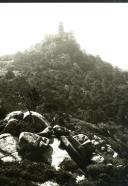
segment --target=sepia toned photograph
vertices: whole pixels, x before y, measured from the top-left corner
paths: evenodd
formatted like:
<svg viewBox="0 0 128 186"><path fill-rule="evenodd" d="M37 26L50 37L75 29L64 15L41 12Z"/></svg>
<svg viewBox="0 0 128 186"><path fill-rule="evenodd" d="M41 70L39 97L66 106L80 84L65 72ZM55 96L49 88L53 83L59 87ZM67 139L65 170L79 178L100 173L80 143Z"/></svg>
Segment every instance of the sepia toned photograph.
<svg viewBox="0 0 128 186"><path fill-rule="evenodd" d="M128 50L128 4L118 3L77 3L0 3L0 186L128 186Z"/></svg>

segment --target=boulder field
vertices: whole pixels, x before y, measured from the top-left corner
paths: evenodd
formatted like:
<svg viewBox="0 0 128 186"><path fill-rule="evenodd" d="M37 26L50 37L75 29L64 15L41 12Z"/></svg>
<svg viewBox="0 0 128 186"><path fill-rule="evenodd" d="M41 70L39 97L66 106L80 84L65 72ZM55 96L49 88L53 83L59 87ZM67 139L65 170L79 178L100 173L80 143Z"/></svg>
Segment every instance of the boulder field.
<svg viewBox="0 0 128 186"><path fill-rule="evenodd" d="M40 180L31 178L31 185L33 184L42 186L49 185L56 185L60 184L62 180L58 180L57 174L61 174L64 171L68 171L68 173L63 173L71 184L77 184L88 179L88 167L96 165L103 165L109 167L114 166L118 168L124 166L118 162L120 162L118 153L103 139L95 134L93 136L91 139L85 134L78 134L74 135L71 130L68 130L67 128L57 125L51 127L49 122L40 114L32 111L23 112L21 111L16 111L7 115L3 122L3 127L0 136L0 160L1 164L15 163L19 166L23 165L23 161L27 161L27 168L23 168L20 173L20 176L26 178L28 174L28 167L30 164L34 165L34 163L38 164L40 169L42 165L42 163L48 165L39 171L41 175L42 170L43 172L42 178L40 175ZM48 169L52 169L52 173L46 173ZM48 175L44 177L44 172ZM49 167L47 170L47 166Z"/></svg>

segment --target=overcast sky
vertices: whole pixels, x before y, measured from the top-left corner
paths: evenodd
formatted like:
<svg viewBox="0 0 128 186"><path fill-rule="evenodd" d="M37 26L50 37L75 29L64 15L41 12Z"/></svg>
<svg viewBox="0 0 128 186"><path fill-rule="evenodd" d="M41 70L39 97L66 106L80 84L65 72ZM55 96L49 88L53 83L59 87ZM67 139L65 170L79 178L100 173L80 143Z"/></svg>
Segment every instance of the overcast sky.
<svg viewBox="0 0 128 186"><path fill-rule="evenodd" d="M52 33L57 33L59 21L64 23L65 31L72 31L81 47L83 49L88 53L100 56L103 60L111 63L115 66L117 66L128 71L128 3L0 3L0 55L22 51L30 47L31 45L41 41L44 38L45 34Z"/></svg>

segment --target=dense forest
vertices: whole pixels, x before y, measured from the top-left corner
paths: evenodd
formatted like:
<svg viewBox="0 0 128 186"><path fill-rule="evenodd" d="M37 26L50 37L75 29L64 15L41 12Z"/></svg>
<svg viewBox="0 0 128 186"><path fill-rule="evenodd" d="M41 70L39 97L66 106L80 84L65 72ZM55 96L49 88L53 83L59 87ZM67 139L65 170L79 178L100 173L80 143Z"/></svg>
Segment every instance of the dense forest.
<svg viewBox="0 0 128 186"><path fill-rule="evenodd" d="M9 112L16 110L31 110L36 111L44 115L52 125L57 124L64 126L74 131L74 133L80 132L84 132L90 135L95 133L101 136L108 141L116 151L120 154L121 159L127 166L128 148L128 72L112 66L110 63L104 61L98 56L94 56L85 52L81 49L72 32L65 32L62 24L59 25L58 33L53 35L46 35L45 39L23 52L18 52L14 55L8 55L0 57L0 65L1 69L0 76L0 117L1 121ZM100 183L93 178L89 183L85 182L85 185L105 185L104 183ZM115 185L126 186L128 183L123 182L117 183L109 181L109 185ZM99 170L94 166L94 172L90 167L90 174L98 173ZM119 177L120 181L123 174L118 172L115 176L115 180Z"/></svg>

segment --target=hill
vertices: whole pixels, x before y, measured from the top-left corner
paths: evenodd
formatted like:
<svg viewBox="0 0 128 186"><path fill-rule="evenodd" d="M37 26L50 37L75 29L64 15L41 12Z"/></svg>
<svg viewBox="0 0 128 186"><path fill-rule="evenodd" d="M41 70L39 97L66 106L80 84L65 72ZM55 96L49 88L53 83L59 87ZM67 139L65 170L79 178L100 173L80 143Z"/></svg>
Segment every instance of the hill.
<svg viewBox="0 0 128 186"><path fill-rule="evenodd" d="M44 115L53 127L56 124L66 127L71 130L75 134L83 133L92 138L93 134L99 136L112 146L113 149L119 154L120 160L120 164L126 165L122 168L118 170L118 167L112 167L111 172L113 179L112 179L108 169L103 165L99 164L96 166L89 167L89 181L86 180L83 184L91 186L92 185L98 186L105 185L126 186L127 174L127 165L128 146L127 142L128 126L127 127L128 119L128 73L112 66L111 64L102 60L99 56L95 56L88 54L84 51L82 51L73 34L65 32L61 24L58 34L54 35L47 35L44 40L23 52L16 53L13 57L14 61L3 67L7 72L0 77L0 118L2 123L5 116L8 113L15 110L31 110L36 111ZM69 172L64 174L68 177ZM108 178L109 183L104 180Z"/></svg>

